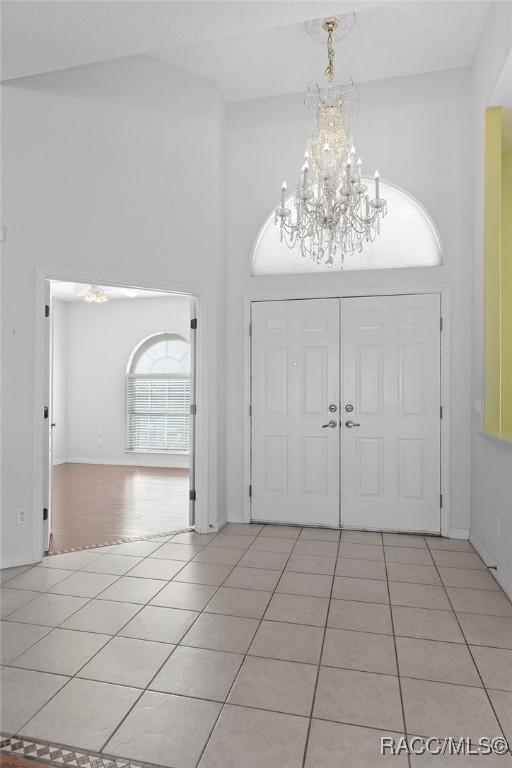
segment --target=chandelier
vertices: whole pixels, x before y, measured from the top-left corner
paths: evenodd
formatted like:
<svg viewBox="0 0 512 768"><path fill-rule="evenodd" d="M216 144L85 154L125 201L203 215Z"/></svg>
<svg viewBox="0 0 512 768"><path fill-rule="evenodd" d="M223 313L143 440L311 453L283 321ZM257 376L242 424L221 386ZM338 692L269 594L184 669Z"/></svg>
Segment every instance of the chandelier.
<svg viewBox="0 0 512 768"><path fill-rule="evenodd" d="M326 87L321 88L315 83L309 86L304 103L316 111L316 124L308 140L304 161L293 199L293 212L286 207L287 185L283 182L281 193L281 204L276 210L274 223L280 226L280 238L291 248L299 245L302 256L330 266L336 264L342 269L345 256L362 251L365 244L373 241L380 230L381 219L387 214L387 202L380 196L378 171L375 172L373 199L362 178L362 159L356 159L356 152L353 145L350 118L357 105L357 93L353 82L348 80L337 86L334 81L334 49L333 36L339 25L338 18L331 17L322 22L322 28L327 34L328 65L325 72L327 79Z"/></svg>
<svg viewBox="0 0 512 768"><path fill-rule="evenodd" d="M95 285L91 285L84 297L84 300L89 303L103 303L109 301L109 298L106 294L103 289Z"/></svg>

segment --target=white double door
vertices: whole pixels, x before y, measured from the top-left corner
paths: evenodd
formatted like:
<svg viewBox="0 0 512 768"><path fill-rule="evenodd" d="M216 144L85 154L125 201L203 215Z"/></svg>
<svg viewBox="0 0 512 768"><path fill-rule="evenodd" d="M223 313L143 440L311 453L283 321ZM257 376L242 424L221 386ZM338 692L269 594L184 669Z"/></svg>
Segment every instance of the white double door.
<svg viewBox="0 0 512 768"><path fill-rule="evenodd" d="M256 302L252 303L251 422L251 517L258 521L327 526L343 526L384 530L440 532L440 296L436 294Z"/></svg>

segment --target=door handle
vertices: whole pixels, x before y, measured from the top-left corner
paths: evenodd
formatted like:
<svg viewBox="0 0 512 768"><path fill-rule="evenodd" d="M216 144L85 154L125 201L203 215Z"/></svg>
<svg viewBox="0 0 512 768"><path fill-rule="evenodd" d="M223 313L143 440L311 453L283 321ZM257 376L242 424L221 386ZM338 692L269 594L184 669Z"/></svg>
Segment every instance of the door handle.
<svg viewBox="0 0 512 768"><path fill-rule="evenodd" d="M360 427L360 424L348 419L345 423L345 426L348 428Z"/></svg>
<svg viewBox="0 0 512 768"><path fill-rule="evenodd" d="M323 425L322 424L322 428L335 428L338 426L338 422L334 420L330 420L329 422Z"/></svg>

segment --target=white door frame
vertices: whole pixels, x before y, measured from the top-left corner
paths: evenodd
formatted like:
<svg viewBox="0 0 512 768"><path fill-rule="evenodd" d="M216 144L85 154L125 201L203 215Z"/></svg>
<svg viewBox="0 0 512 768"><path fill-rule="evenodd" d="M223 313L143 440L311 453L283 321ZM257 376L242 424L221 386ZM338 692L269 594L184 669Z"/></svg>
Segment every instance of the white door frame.
<svg viewBox="0 0 512 768"><path fill-rule="evenodd" d="M43 509L45 505L44 478L46 462L43 454L47 424L43 418L43 411L46 403L44 378L50 351L45 332L45 284L49 280L86 283L152 290L190 295L195 301L198 326L196 340L196 392L197 414L195 421L196 439L195 462L195 486L196 490L195 527L198 532L210 532L217 529L218 520L217 497L218 474L216 452L217 433L216 404L216 390L210 384L217 381L217 340L215 335L216 319L214 298L210 290L202 286L123 277L48 267L36 267L35 290L35 328L33 442L33 519L32 544L34 562L43 558Z"/></svg>
<svg viewBox="0 0 512 768"><path fill-rule="evenodd" d="M292 291L255 293L244 296L244 325L247 331L244 335L244 413L248 415L244 420L244 490L243 515L239 522L251 522L251 501L248 490L251 483L251 419L250 415L251 395L251 343L250 328L251 306L253 302L293 300L323 298L345 298L382 296L386 295L435 294L440 295L441 315L443 326L440 343L441 355L441 379L440 383L443 414L440 424L441 457L440 476L440 491L443 501L440 511L441 525L441 536L450 536L450 484L449 479L450 394L450 293L447 285L436 286L403 286L396 288L368 289L340 289L308 291Z"/></svg>

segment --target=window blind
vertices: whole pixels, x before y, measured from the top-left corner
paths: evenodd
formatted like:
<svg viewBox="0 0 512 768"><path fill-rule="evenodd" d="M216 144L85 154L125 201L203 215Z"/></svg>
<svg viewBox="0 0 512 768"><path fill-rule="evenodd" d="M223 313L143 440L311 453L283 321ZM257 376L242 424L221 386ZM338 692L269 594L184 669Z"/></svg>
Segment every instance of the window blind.
<svg viewBox="0 0 512 768"><path fill-rule="evenodd" d="M189 452L190 395L190 378L182 376L170 377L166 375L161 376L132 374L126 377L126 450L136 452L163 452L172 451Z"/></svg>

